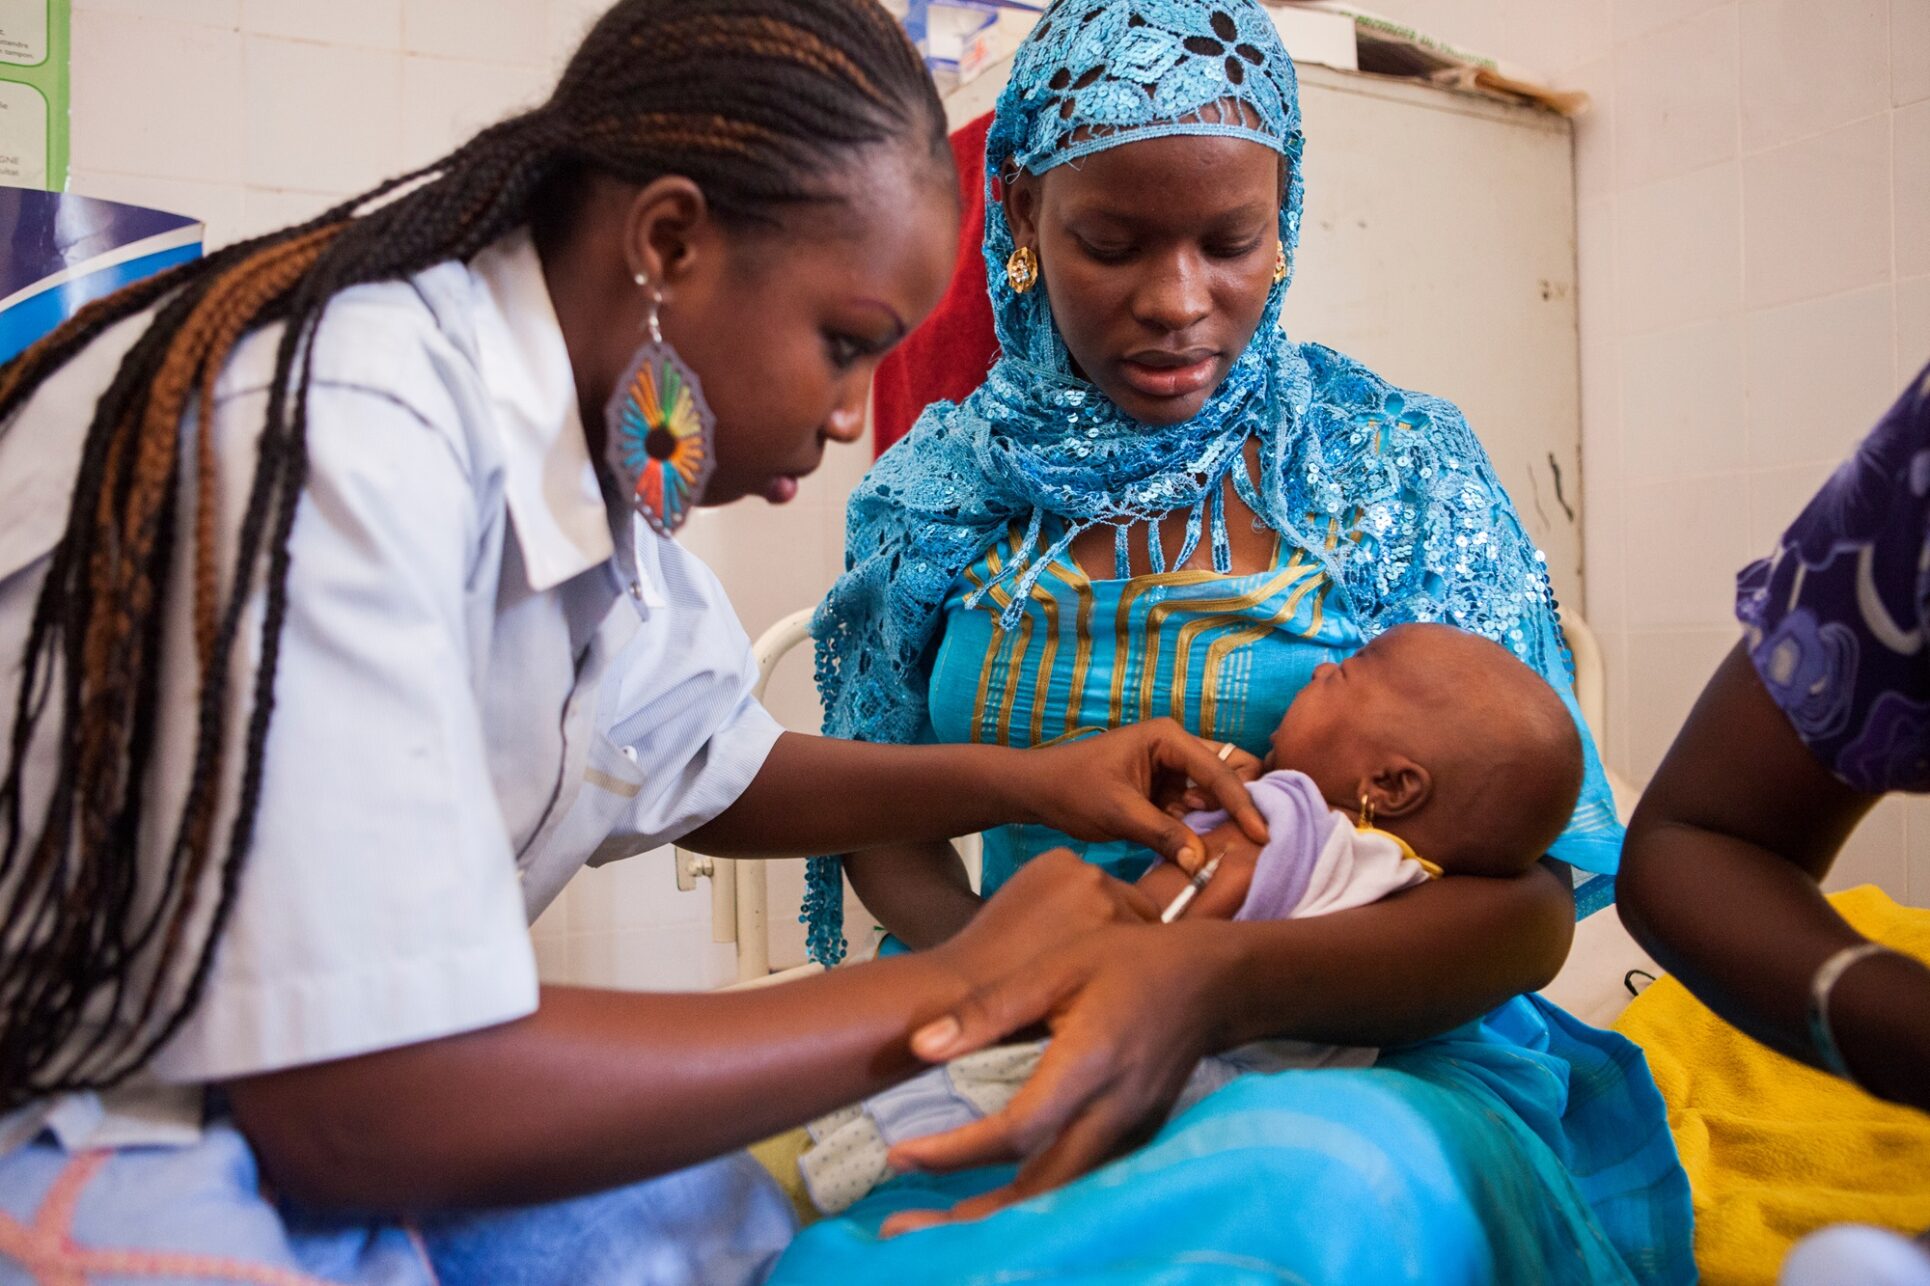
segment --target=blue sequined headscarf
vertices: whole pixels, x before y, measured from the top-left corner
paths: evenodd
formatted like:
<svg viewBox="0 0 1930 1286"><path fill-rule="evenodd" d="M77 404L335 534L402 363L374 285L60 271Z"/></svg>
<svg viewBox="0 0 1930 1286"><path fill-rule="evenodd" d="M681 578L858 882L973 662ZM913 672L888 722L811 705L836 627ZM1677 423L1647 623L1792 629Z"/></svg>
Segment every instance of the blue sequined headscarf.
<svg viewBox="0 0 1930 1286"><path fill-rule="evenodd" d="M1016 625L1034 580L1085 529L1112 525L1122 563L1132 526L1145 525L1152 568L1168 566L1155 519L1179 510L1189 515L1176 566L1208 539L1217 571L1231 570L1222 499L1227 478L1252 512L1321 563L1366 635L1406 620L1450 621L1504 642L1566 691L1568 676L1544 569L1459 412L1444 400L1400 391L1331 349L1289 342L1278 323L1287 281L1273 285L1255 336L1198 414L1184 423L1149 430L1075 374L1042 285L1021 295L1008 286L1004 267L1015 246L998 197L998 177L1008 164L1035 174L1103 149L1170 134L1247 137L1286 158L1278 232L1290 262L1301 224L1303 140L1294 67L1257 0L1054 0L1017 54L987 141L984 252L1000 355L984 383L961 403L936 403L874 467L848 501L845 571L814 617L818 678L827 735L900 744L929 738L927 670L945 598L964 570L1016 522L1027 532L994 584L1011 583L1007 628ZM842 878L836 858L813 859L804 898L811 956L829 965L842 957ZM1590 781L1565 858L1593 870L1611 870L1620 835L1591 746ZM1257 441L1260 479L1234 466Z"/></svg>
<svg viewBox="0 0 1930 1286"><path fill-rule="evenodd" d="M1203 530L1210 534L1217 569L1226 571L1230 554L1217 498L1248 437L1276 419L1275 404L1293 380L1292 350L1278 324L1286 280L1273 285L1253 339L1200 412L1186 422L1149 432L1078 376L1054 321L1048 290L1013 291L1004 269L1016 246L997 198L999 176L1017 169L1036 174L1127 142L1178 134L1243 137L1283 155L1286 180L1277 230L1289 264L1298 239L1302 204L1302 137L1294 68L1268 16L1257 4L1154 0L1088 0L1051 6L1019 51L987 138L987 212L984 248L1000 360L966 405L987 431L977 446L989 483L1029 509L1027 551L1038 548L1039 527L1047 516L1060 519L1056 538L1040 558L1019 557L995 583L1017 582L1005 625L1015 625L1032 582L1085 528L1114 525L1122 559L1131 526L1185 508L1191 515L1176 564L1190 557ZM1166 568L1155 524L1148 524L1154 570Z"/></svg>

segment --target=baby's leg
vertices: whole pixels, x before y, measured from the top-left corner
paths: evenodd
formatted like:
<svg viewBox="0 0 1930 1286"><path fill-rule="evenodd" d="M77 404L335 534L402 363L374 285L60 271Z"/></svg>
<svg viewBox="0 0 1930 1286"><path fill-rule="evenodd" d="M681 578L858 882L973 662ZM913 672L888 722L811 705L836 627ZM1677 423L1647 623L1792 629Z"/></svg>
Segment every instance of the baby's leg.
<svg viewBox="0 0 1930 1286"><path fill-rule="evenodd" d="M828 1215L841 1212L889 1177L888 1150L901 1141L957 1128L1004 1109L1036 1068L1045 1046L1043 1041L993 1047L929 1070L846 1109L811 1123L812 1146L799 1158L799 1168L814 1205Z"/></svg>

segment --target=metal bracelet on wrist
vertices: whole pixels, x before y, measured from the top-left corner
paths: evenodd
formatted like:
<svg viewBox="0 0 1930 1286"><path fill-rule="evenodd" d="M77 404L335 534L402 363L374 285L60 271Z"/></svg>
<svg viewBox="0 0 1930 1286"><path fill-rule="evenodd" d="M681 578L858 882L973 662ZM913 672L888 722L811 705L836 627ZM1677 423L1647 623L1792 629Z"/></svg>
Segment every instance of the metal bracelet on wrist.
<svg viewBox="0 0 1930 1286"><path fill-rule="evenodd" d="M1809 990L1807 1016L1810 1040L1820 1066L1832 1074L1853 1084L1859 1083L1848 1067L1837 1044L1830 1022L1829 1003L1834 988L1844 973L1864 959L1890 949L1873 942L1864 942L1845 947L1829 956L1818 968L1812 978Z"/></svg>

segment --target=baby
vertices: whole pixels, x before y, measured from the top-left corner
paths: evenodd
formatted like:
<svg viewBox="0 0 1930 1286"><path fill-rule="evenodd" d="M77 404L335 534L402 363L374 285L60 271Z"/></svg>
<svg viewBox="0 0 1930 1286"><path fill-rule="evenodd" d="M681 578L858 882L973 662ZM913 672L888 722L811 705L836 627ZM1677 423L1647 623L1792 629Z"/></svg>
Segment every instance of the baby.
<svg viewBox="0 0 1930 1286"><path fill-rule="evenodd" d="M1250 791L1269 826L1269 840L1257 845L1222 813L1194 813L1186 819L1220 863L1186 915L1245 920L1301 918L1364 906L1435 877L1519 875L1545 854L1569 821L1583 780L1583 752L1575 725L1553 688L1502 646L1446 625L1413 624L1390 629L1343 663L1320 666L1285 713ZM1004 1108L1036 1067L1044 1041L996 1047L953 1061L810 1126L814 1144L798 1162L813 1200L826 1214L841 1211L889 1176L885 1154L898 1141L952 1128ZM1179 1112L1241 1074L1299 1068L1372 1065L1377 1051L1276 1040L1248 1045L1202 1061L1172 1110ZM1159 861L1138 882L1158 904L1169 905L1190 882L1178 867Z"/></svg>

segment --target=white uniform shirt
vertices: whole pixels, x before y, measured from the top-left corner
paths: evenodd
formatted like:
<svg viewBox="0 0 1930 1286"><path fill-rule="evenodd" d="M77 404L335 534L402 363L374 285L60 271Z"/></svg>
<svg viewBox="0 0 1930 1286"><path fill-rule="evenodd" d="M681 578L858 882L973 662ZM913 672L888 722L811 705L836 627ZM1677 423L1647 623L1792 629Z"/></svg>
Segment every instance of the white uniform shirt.
<svg viewBox="0 0 1930 1286"><path fill-rule="evenodd" d="M148 1082L187 1085L369 1052L505 1022L534 1011L538 983L526 926L580 867L669 843L726 809L757 773L782 729L750 696L756 672L748 641L715 578L696 558L622 514L620 547L586 452L572 370L535 250L520 232L467 264L443 264L407 282L356 288L333 301L318 335L308 414L309 476L292 533L289 595L255 836L233 910L197 1010L151 1065ZM111 331L41 390L0 439L0 745L11 739L19 659L50 551L62 530L81 438L96 399L145 318ZM190 765L196 690L189 618L191 539L182 536L167 629L161 721L141 860L153 862L178 818ZM223 466L221 566L230 569L280 327L246 340L221 378L212 425ZM258 585L237 644L227 803L216 832L225 851L264 598ZM83 1096L28 1112L104 1143L162 1136L108 1107ZM31 750L43 781L51 770L55 704Z"/></svg>

